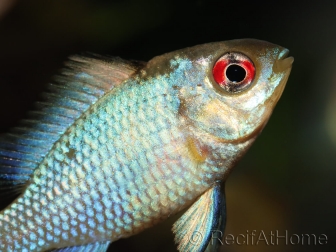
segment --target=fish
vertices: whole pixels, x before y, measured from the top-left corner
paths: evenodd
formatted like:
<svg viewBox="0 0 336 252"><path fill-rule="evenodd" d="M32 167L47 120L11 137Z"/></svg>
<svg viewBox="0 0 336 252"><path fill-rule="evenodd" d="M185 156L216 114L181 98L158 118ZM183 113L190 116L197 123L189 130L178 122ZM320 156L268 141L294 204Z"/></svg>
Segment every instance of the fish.
<svg viewBox="0 0 336 252"><path fill-rule="evenodd" d="M239 39L194 46L158 56L147 62L125 60L117 57L86 54L71 56L63 69L48 85L43 100L36 103L36 109L9 132L0 137L0 197L11 201L0 213L0 251L106 251L111 242L137 234L179 212L186 211L172 226L178 251L215 251L219 248L211 240L213 230L224 230L226 221L224 184L232 168L245 153L263 129L283 91L292 67L293 57L288 57L289 50L271 43L253 39Z"/></svg>

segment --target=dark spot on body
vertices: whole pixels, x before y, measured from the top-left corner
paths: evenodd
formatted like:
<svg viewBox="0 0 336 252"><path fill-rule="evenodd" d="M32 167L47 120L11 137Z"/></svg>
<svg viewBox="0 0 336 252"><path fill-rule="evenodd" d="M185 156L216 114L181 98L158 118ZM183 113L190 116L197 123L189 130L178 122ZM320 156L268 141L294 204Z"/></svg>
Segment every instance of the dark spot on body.
<svg viewBox="0 0 336 252"><path fill-rule="evenodd" d="M180 116L184 116L185 115L188 108L187 107L186 101L185 100L181 98L180 101L180 105L178 109L178 113Z"/></svg>
<svg viewBox="0 0 336 252"><path fill-rule="evenodd" d="M66 155L69 159L73 159L73 158L75 155L75 150L71 148L69 148L69 152L66 153Z"/></svg>

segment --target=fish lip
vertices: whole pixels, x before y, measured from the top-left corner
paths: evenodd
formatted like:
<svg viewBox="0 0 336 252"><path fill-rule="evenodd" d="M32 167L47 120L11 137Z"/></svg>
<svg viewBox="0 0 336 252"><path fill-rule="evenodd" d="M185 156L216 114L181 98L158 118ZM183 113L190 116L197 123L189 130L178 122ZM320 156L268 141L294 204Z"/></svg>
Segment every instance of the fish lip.
<svg viewBox="0 0 336 252"><path fill-rule="evenodd" d="M285 48L285 49L282 50L279 54L278 60L280 60L284 59L288 56L289 52L289 50Z"/></svg>

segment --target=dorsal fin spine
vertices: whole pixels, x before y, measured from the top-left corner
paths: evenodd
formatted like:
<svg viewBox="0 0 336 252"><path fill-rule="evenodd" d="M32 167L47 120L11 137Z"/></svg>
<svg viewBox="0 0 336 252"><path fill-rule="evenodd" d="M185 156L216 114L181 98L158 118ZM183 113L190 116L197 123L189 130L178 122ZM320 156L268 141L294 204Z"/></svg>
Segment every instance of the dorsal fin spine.
<svg viewBox="0 0 336 252"><path fill-rule="evenodd" d="M72 118L67 117L63 115L53 114L45 114L44 112L40 111L31 111L27 114L29 114L31 118L36 118L37 121L45 121L45 123L53 124L54 125L63 126L71 124L72 120Z"/></svg>

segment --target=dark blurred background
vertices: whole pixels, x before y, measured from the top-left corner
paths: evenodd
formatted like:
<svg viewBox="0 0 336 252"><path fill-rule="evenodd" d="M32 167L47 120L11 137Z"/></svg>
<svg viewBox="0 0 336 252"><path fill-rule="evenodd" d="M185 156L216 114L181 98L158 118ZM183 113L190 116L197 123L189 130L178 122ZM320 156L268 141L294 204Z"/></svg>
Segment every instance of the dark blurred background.
<svg viewBox="0 0 336 252"><path fill-rule="evenodd" d="M295 59L293 69L286 88L266 128L251 149L234 170L226 184L228 216L226 235L250 234L255 229L258 236L262 231L267 235L272 231L283 235L287 232L293 243L297 243L297 239L293 234L327 235L327 245L300 244L294 245L280 238L278 247L261 241L258 245L222 245L221 250L226 252L279 251L335 251L336 225L335 183L336 169L336 1L272 1L260 3L253 1L182 1L146 0L142 1L66 0L51 1L39 0L14 1L0 0L0 133L5 132L25 116L53 76L69 55L87 51L146 61L157 55L174 50L203 43L240 38L256 38L269 41L288 48ZM132 238L116 242L111 245L111 251L174 251L175 247L170 229L173 219Z"/></svg>

